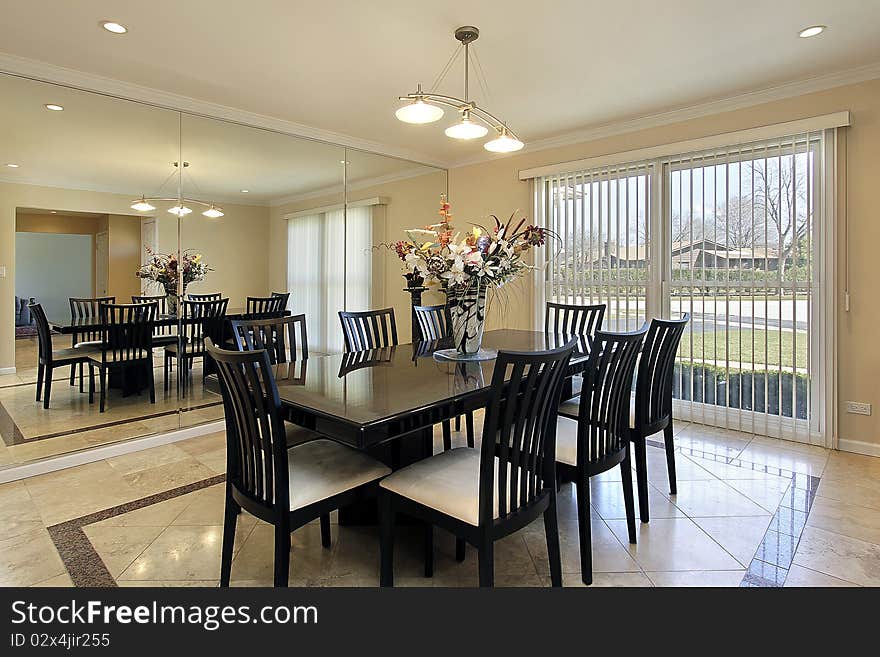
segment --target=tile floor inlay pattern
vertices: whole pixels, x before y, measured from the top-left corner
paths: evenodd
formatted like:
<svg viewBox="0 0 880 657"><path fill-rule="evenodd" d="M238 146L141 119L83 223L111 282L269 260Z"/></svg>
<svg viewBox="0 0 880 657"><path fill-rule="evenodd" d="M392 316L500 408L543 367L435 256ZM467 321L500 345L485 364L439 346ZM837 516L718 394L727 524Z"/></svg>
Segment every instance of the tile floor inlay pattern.
<svg viewBox="0 0 880 657"><path fill-rule="evenodd" d="M49 533L74 585L81 587L113 587L117 585L115 580L83 530L84 527L160 503L225 481L225 475L218 475L201 481L182 486L121 505L48 527Z"/></svg>

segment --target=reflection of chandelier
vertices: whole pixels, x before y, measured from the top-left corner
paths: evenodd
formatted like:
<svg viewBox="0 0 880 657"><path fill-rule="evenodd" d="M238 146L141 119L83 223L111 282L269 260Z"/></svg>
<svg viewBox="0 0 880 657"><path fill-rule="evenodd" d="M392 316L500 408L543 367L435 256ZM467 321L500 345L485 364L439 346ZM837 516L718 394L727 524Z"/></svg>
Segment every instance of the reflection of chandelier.
<svg viewBox="0 0 880 657"><path fill-rule="evenodd" d="M168 209L168 212L182 218L191 213L192 209L187 207L187 203L203 206L208 208L200 214L210 218L218 218L224 216L222 208L216 207L214 203L180 196L176 197L147 197L142 195L140 199L135 199L130 207L136 211L147 212L157 209L149 202L175 202L174 206ZM176 173L179 166L178 162L172 162L175 169L158 188L160 192ZM191 165L184 160L183 165L184 171ZM193 186L198 190L197 185L192 181Z"/></svg>
<svg viewBox="0 0 880 657"><path fill-rule="evenodd" d="M467 140L483 137L488 131L487 126L497 132L496 138L484 144L485 150L501 153L517 151L525 146L504 123L469 99L469 70L470 56L469 45L479 37L479 29L470 25L456 28L454 36L463 45L458 47L429 92L423 92L419 84L416 92L398 98L402 101L410 101L395 112L399 120L409 123L421 124L434 122L443 117L444 111L438 104L450 107L461 113L461 120L445 130L445 134L451 138ZM462 47L464 51L464 99L432 93L444 79ZM477 79L486 94L487 87L478 58L475 57Z"/></svg>

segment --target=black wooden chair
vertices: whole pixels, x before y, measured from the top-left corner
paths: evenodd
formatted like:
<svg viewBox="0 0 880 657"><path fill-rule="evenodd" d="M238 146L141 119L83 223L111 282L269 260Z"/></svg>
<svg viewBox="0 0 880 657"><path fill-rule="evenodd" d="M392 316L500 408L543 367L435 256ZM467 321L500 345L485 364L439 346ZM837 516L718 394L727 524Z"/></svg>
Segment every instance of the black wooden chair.
<svg viewBox="0 0 880 657"><path fill-rule="evenodd" d="M169 375L172 359L178 359L178 384L185 395L188 387L190 372L195 358L206 356L205 339L211 337L215 342L220 342L229 298L205 300L185 300L181 302L182 313L179 323L179 334L177 343L165 346L164 367L165 389L166 393L169 385ZM203 362L203 380L207 373Z"/></svg>
<svg viewBox="0 0 880 657"><path fill-rule="evenodd" d="M258 518L273 525L275 530L274 586L287 586L290 562L291 532L321 517L322 546L330 548L330 524L323 521L331 511L361 499L366 494L375 493L377 481L390 472L389 468L364 453L326 439L315 440L288 449L281 413L281 405L267 350L237 352L218 349L208 338L205 343L207 352L216 362L224 406L227 429L227 462L225 516L221 558L220 586L227 587L230 580L237 516L242 508Z"/></svg>
<svg viewBox="0 0 880 657"><path fill-rule="evenodd" d="M207 301L220 300L222 297L222 293L206 293L204 294L187 294L186 296L187 300L196 301Z"/></svg>
<svg viewBox="0 0 880 657"><path fill-rule="evenodd" d="M673 434L672 405L672 394L675 357L684 330L691 316L686 312L679 320L652 319L645 340L639 362L636 379L634 411L630 416L629 435L634 447L641 522L649 522L649 509L646 452L646 437L663 430L670 491L674 496L677 492Z"/></svg>
<svg viewBox="0 0 880 657"><path fill-rule="evenodd" d="M629 439L629 403L636 362L647 329L626 333L596 332L585 370L577 418L560 415L556 435L556 460L560 481L574 481L577 501L582 581L586 584L592 584L592 567L590 509L590 478L620 465L630 544L636 542L636 532Z"/></svg>
<svg viewBox="0 0 880 657"><path fill-rule="evenodd" d="M355 312L338 311L343 331L345 352L358 351L394 346L398 345L398 339L395 316L393 307L384 309Z"/></svg>
<svg viewBox="0 0 880 657"><path fill-rule="evenodd" d="M282 316L284 309L282 305L284 298L273 295L268 297L254 297L248 296L246 299L246 315L255 318L269 318Z"/></svg>
<svg viewBox="0 0 880 657"><path fill-rule="evenodd" d="M96 347L67 348L53 351L51 331L44 310L40 304L29 304L28 307L35 321L38 335L38 367L36 391L36 401L40 401L42 396L44 409L49 408L52 381L54 368L70 366L72 373L76 365L88 362L90 356L96 352Z"/></svg>
<svg viewBox="0 0 880 657"><path fill-rule="evenodd" d="M419 327L419 334L422 340L434 342L442 340L451 336L451 327L446 305L433 305L431 306L414 306L413 311ZM468 447L474 447L474 426L473 413L469 411L465 415L467 443ZM443 420L442 425L444 450L451 450L451 424L449 420ZM455 430L460 431L461 416L455 416Z"/></svg>
<svg viewBox="0 0 880 657"><path fill-rule="evenodd" d="M547 302L545 312L545 332L556 335L571 336L592 336L601 329L606 309L606 304L586 305L573 305Z"/></svg>
<svg viewBox="0 0 880 657"><path fill-rule="evenodd" d="M160 348L177 342L177 336L170 325L157 323L154 328L152 343L154 348ZM131 299L132 303L153 303L157 304L157 321L159 316L167 316L167 295L132 295Z"/></svg>
<svg viewBox="0 0 880 657"><path fill-rule="evenodd" d="M393 585L393 551L395 514L401 512L425 522L425 576L433 574L433 524L439 525L458 536L457 557L463 557L463 539L479 549L479 586L492 586L494 582L494 542L519 530L543 514L553 586L561 586L561 564L556 510L555 429L560 390L573 348L573 343L555 350L529 353L499 352L495 365L480 449L458 448L440 453L398 470L380 483L381 547L381 586Z"/></svg>
<svg viewBox="0 0 880 657"><path fill-rule="evenodd" d="M290 292L271 292L271 296L281 298L280 307L281 311L287 310L288 302L289 302Z"/></svg>
<svg viewBox="0 0 880 657"><path fill-rule="evenodd" d="M154 372L152 350L152 339L155 319L157 314L157 305L153 303L139 303L135 304L101 304L102 339L100 349L89 357L89 401L93 402L94 388L94 368L99 368L100 384L100 413L105 411L107 376L109 371L119 372L122 387L124 388L127 371L133 369L143 370L146 374L151 403L155 404Z"/></svg>
<svg viewBox="0 0 880 657"><path fill-rule="evenodd" d="M69 303L71 319L74 324L79 321L88 324L90 320L98 320L100 316L100 304L105 303L116 303L115 295L91 298L69 298ZM71 333L71 347L76 348L84 348L89 349L99 346L101 342L101 327L96 325L91 327L84 326L76 329ZM79 364L80 392L83 392L83 360ZM71 367L69 383L73 385L75 381L75 369Z"/></svg>

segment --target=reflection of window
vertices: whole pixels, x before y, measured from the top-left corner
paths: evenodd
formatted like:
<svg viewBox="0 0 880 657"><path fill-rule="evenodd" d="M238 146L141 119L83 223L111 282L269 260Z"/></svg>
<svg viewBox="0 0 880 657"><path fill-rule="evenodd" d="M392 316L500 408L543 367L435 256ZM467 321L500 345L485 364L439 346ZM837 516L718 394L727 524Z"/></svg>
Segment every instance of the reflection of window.
<svg viewBox="0 0 880 657"><path fill-rule="evenodd" d="M370 308L373 273L372 253L374 213L375 204L344 208L340 207L290 215L288 225L288 289L291 294L291 309L294 314L306 314L308 342L311 350L328 352L341 352L343 347L338 310L362 310Z"/></svg>

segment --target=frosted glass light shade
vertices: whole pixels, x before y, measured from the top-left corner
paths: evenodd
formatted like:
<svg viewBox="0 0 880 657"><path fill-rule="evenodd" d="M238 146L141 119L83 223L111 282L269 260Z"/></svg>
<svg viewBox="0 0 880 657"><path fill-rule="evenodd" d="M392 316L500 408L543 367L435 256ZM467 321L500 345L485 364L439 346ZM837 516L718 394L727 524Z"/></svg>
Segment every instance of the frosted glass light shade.
<svg viewBox="0 0 880 657"><path fill-rule="evenodd" d="M505 130L496 138L484 144L484 148L488 151L496 153L506 153L518 151L524 147L523 142L509 135Z"/></svg>
<svg viewBox="0 0 880 657"><path fill-rule="evenodd" d="M150 211L155 210L155 206L146 201L143 196L141 199L134 202L130 207L137 211L146 212Z"/></svg>
<svg viewBox="0 0 880 657"><path fill-rule="evenodd" d="M460 122L451 126L445 130L445 134L451 138L467 140L483 137L489 132L485 126L475 123L465 116Z"/></svg>
<svg viewBox="0 0 880 657"><path fill-rule="evenodd" d="M182 217L192 212L192 210L184 205L179 204L167 210L169 213L177 215L178 217Z"/></svg>
<svg viewBox="0 0 880 657"><path fill-rule="evenodd" d="M202 215L211 218L218 218L224 216L224 214L221 209L217 208L212 204L211 207L203 212L202 211Z"/></svg>
<svg viewBox="0 0 880 657"><path fill-rule="evenodd" d="M398 119L404 122L415 124L424 124L434 122L440 119L444 114L443 108L425 102L421 98L399 108L395 114Z"/></svg>

